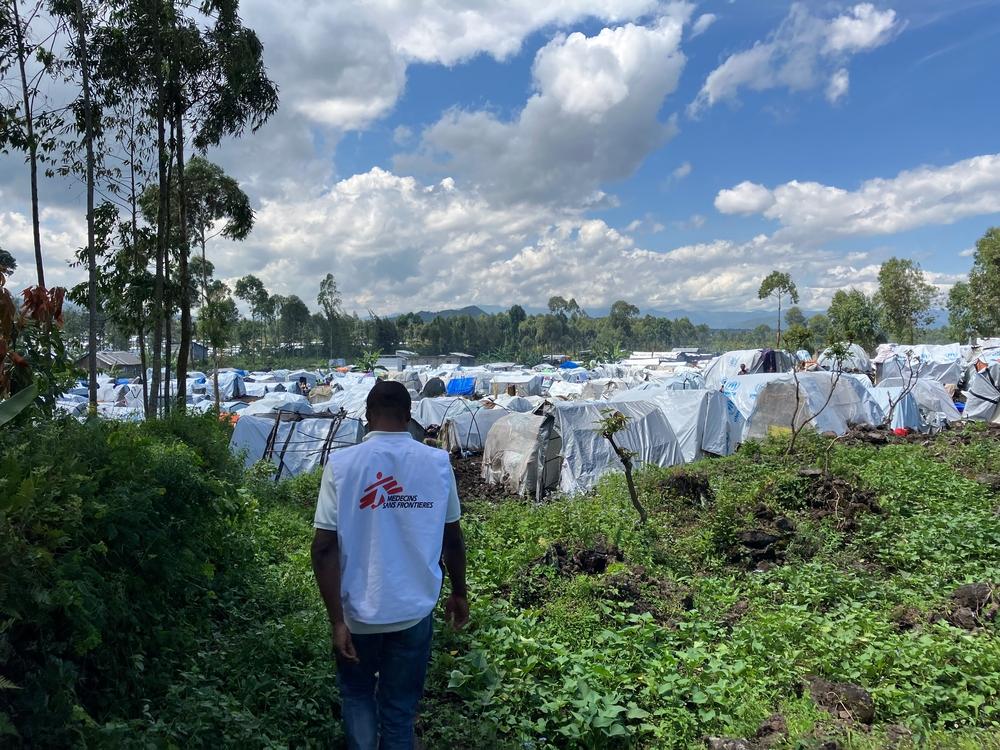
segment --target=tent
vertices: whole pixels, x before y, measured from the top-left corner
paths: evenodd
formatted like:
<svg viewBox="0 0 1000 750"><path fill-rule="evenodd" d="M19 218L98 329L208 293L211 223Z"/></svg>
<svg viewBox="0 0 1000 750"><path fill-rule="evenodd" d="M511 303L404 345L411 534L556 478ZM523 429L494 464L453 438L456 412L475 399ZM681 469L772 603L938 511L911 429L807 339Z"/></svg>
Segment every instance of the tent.
<svg viewBox="0 0 1000 750"><path fill-rule="evenodd" d="M598 424L602 417L602 410L608 408L607 404L575 401L554 403L552 413L555 419L555 429L562 441L559 489L566 493L590 492L604 474L622 470L623 466L608 442L598 431ZM658 466L669 466L683 463L683 456L678 439L664 414L655 404L648 402L624 402L614 404L613 408L628 417L626 428L615 437L620 447L633 452L635 465L651 464Z"/></svg>
<svg viewBox="0 0 1000 750"><path fill-rule="evenodd" d="M700 390L674 390L670 389L646 390L632 389L614 394L609 401L614 404L625 402L649 401L662 410L679 441L685 463L695 461L706 454L729 455L733 453L740 439L739 425L729 418L727 399L718 391Z"/></svg>
<svg viewBox="0 0 1000 750"><path fill-rule="evenodd" d="M889 423L888 427L892 429L907 429L913 431L920 431L924 426L917 401L913 393L900 386L886 386L881 384L876 388L872 388L870 392L878 403Z"/></svg>
<svg viewBox="0 0 1000 750"><path fill-rule="evenodd" d="M450 452L470 452L475 453L483 451L490 432L501 419L509 412L500 406L489 407L476 403L472 409L453 409L442 424L440 435L443 448Z"/></svg>
<svg viewBox="0 0 1000 750"><path fill-rule="evenodd" d="M747 400L732 398L738 407L742 404L741 412L745 413L746 423L743 435L744 439L760 439L766 437L773 427L790 429L794 417L796 427L808 423L818 432L831 432L838 435L844 434L852 427L862 425L876 427L883 423L884 415L877 401L857 378L826 372L807 372L794 375L790 373L765 376L746 376L737 380L756 380L752 385L755 391L748 414L744 412Z"/></svg>
<svg viewBox="0 0 1000 750"><path fill-rule="evenodd" d="M305 396L288 392L271 392L260 399L251 403L242 411L242 415L267 414L278 412L293 412L301 414L312 414L314 410Z"/></svg>
<svg viewBox="0 0 1000 750"><path fill-rule="evenodd" d="M543 380L542 376L536 373L502 372L494 374L491 386L491 394L496 395L506 393L508 386L514 386L516 396L526 396L541 395Z"/></svg>
<svg viewBox="0 0 1000 750"><path fill-rule="evenodd" d="M225 400L233 400L248 394L244 379L238 372L232 371L220 371L218 375L218 379L220 399ZM206 393L214 397L214 378L208 378L206 382Z"/></svg>
<svg viewBox="0 0 1000 750"><path fill-rule="evenodd" d="M983 353L970 370L966 390L966 403L963 415L968 419L1000 423L1000 350L994 350L990 353Z"/></svg>
<svg viewBox="0 0 1000 750"><path fill-rule="evenodd" d="M581 367L581 365L571 360L568 360L560 364L559 369L565 370L572 369L576 369Z"/></svg>
<svg viewBox="0 0 1000 750"><path fill-rule="evenodd" d="M745 365L747 372L753 374L788 372L795 368L795 357L787 351L767 349L753 349L727 352L714 360L706 369L704 373L705 389L718 390L740 373L741 365Z"/></svg>
<svg viewBox="0 0 1000 750"><path fill-rule="evenodd" d="M297 416L287 415L283 417L247 414L245 409L234 429L229 448L235 454L243 453L247 468L260 460L268 460L277 467L276 479L285 476L295 476L325 465L331 452L361 442L365 431L360 421L343 415L313 416Z"/></svg>
<svg viewBox="0 0 1000 750"><path fill-rule="evenodd" d="M505 486L510 492L521 495L530 494L540 501L546 492L555 489L559 482L561 440L553 431L554 418L550 415L546 416L514 412L504 414L493 426L486 439L482 464L482 478L490 485L499 484Z"/></svg>
<svg viewBox="0 0 1000 750"><path fill-rule="evenodd" d="M447 396L471 396L475 394L476 388L476 377L454 377L449 380L446 389Z"/></svg>
<svg viewBox="0 0 1000 750"><path fill-rule="evenodd" d="M962 381L965 359L960 345L956 343L947 345L918 345L906 346L894 344L880 345L873 361L876 365L877 381L889 378L900 378L906 382L915 377L933 379L947 386L956 386Z"/></svg>
<svg viewBox="0 0 1000 750"><path fill-rule="evenodd" d="M842 361L838 361L832 354L830 348L823 351L817 359L817 365L819 369L831 371L840 371L852 373L867 373L871 371L871 362L865 350L859 344L843 342L846 352L846 356Z"/></svg>
<svg viewBox="0 0 1000 750"><path fill-rule="evenodd" d="M548 390L548 397L555 399L573 400L582 398L585 390L585 383L574 383L563 381L555 381L550 386Z"/></svg>
<svg viewBox="0 0 1000 750"><path fill-rule="evenodd" d="M315 413L327 412L334 413L344 410L348 417L366 421L367 397L376 381L374 376L369 375L348 384L345 389L333 393L329 400L313 404L312 408Z"/></svg>
<svg viewBox="0 0 1000 750"><path fill-rule="evenodd" d="M925 378L918 378L914 381L905 381L900 378L889 378L879 382L875 391L882 387L899 388L907 388L913 395L919 410L924 417L926 425L935 426L941 426L946 423L957 422L962 419L962 415L955 406L953 401L946 388L936 380Z"/></svg>

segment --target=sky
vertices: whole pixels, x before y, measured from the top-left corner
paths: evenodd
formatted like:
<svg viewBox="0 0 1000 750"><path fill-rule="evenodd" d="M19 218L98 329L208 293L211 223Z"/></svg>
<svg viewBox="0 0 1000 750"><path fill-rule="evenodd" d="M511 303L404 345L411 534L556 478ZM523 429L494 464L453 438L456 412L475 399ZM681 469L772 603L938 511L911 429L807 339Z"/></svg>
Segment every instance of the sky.
<svg viewBox="0 0 1000 750"><path fill-rule="evenodd" d="M259 131L205 154L240 181L256 208L256 226L246 241L211 240L207 253L225 281L256 273L272 293L297 294L315 310L319 280L330 271L337 278L346 310L384 314L472 305L544 307L550 295L572 297L593 312L624 298L645 311L753 311L769 306L756 298L760 280L775 268L791 273L805 309L824 309L837 289L875 290L879 265L890 256L913 258L943 292L969 272L975 240L1000 219L1000 99L994 95L1000 68L1000 0L901 0L878 2L707 0L697 3L648 0L361 0L243 0L240 12L264 43L265 62L280 88L281 110ZM43 248L49 285L77 283L83 274L67 262L86 241L85 192L79 182L49 178L42 187ZM18 154L0 155L0 244L19 260L12 286L31 284L33 269L27 165Z"/></svg>

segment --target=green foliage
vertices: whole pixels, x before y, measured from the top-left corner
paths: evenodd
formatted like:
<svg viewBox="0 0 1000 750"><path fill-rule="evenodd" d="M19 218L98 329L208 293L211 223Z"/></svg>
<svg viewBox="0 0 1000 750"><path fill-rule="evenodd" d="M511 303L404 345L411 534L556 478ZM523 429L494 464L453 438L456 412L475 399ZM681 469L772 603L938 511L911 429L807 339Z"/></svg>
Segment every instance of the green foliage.
<svg viewBox="0 0 1000 750"><path fill-rule="evenodd" d="M985 336L992 336L1000 333L1000 228L992 227L977 242L969 278L969 289L976 327L979 334Z"/></svg>
<svg viewBox="0 0 1000 750"><path fill-rule="evenodd" d="M1000 458L1000 440L986 427L942 435L928 444L844 445L805 433L794 459L784 457L784 440L747 444L734 456L671 469L643 468L634 477L651 519L637 526L624 476L610 475L588 496L555 499L543 505L464 498L473 622L464 632L437 631L419 731L426 747L553 748L684 748L701 746L705 735L751 737L766 717L780 711L790 726L786 747L812 747L828 736L859 750L886 747L889 724L904 723L926 747L996 747L1000 731L1000 627L995 621L964 631L946 621L955 587L974 581L1000 582L1000 524L990 490L963 472L989 472ZM0 567L0 727L11 745L126 747L336 747L340 733L327 619L311 578L309 546L319 472L273 483L273 468L263 463L245 472L227 454L228 428L211 417L176 417L145 425L57 423L0 434ZM857 683L873 695L877 720L870 733L851 731L817 707L799 687L808 674ZM737 551L743 534L782 518L794 530L778 562L754 571ZM827 448L842 497L825 496L801 469L823 463ZM848 517L855 494L876 497L879 509ZM587 569L564 564L587 554L607 556L607 567ZM901 610L916 614L904 628Z"/></svg>
<svg viewBox="0 0 1000 750"><path fill-rule="evenodd" d="M885 329L895 340L911 344L916 343L918 331L932 322L931 307L938 295L937 289L927 281L918 263L910 259L902 259L893 257L881 265L879 273L879 288L877 299Z"/></svg>
<svg viewBox="0 0 1000 750"><path fill-rule="evenodd" d="M862 291L853 288L847 291L839 290L834 294L827 315L830 327L828 336L831 341L845 341L858 344L867 350L873 350L877 344L884 340L881 324L881 315L877 300L866 295Z"/></svg>

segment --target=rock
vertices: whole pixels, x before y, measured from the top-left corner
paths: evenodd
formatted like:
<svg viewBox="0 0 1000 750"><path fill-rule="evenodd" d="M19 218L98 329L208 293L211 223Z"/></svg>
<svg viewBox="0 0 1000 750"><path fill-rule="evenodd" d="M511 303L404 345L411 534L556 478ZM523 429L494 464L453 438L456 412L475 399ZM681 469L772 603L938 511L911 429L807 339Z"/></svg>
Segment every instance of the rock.
<svg viewBox="0 0 1000 750"><path fill-rule="evenodd" d="M786 719L780 714L774 714L765 722L759 727L756 733L757 745L761 748L770 748L780 744L785 740L788 732Z"/></svg>
<svg viewBox="0 0 1000 750"><path fill-rule="evenodd" d="M900 745L905 747L909 745L913 737L913 732L905 726L898 724L890 724L885 727L887 741L890 743L889 747L894 748Z"/></svg>
<svg viewBox="0 0 1000 750"><path fill-rule="evenodd" d="M994 491L1000 491L1000 475L996 474L982 474L975 477L975 481L986 486Z"/></svg>
<svg viewBox="0 0 1000 750"><path fill-rule="evenodd" d="M977 628L979 624L978 619L974 611L967 607L958 607L948 615L947 621L956 627L967 630L973 630Z"/></svg>
<svg viewBox="0 0 1000 750"><path fill-rule="evenodd" d="M987 583L971 583L959 587L953 592L952 597L960 607L964 607L977 612L986 607L993 597L993 587Z"/></svg>
<svg viewBox="0 0 1000 750"><path fill-rule="evenodd" d="M757 550L762 550L766 549L780 541L780 537L762 530L751 530L739 534L739 541L746 547Z"/></svg>
<svg viewBox="0 0 1000 750"><path fill-rule="evenodd" d="M830 713L835 717L849 723L857 723L869 725L873 722L875 713L873 700L870 694L860 686L852 683L833 683L818 677L807 677L810 693L814 701L822 708Z"/></svg>
<svg viewBox="0 0 1000 750"><path fill-rule="evenodd" d="M921 613L915 608L910 606L900 605L893 610L890 618L895 622L899 630L904 631L912 630L921 624L922 620Z"/></svg>
<svg viewBox="0 0 1000 750"><path fill-rule="evenodd" d="M777 529L782 532L788 534L794 533L795 527L791 520L785 517L781 517L776 520L775 524Z"/></svg>

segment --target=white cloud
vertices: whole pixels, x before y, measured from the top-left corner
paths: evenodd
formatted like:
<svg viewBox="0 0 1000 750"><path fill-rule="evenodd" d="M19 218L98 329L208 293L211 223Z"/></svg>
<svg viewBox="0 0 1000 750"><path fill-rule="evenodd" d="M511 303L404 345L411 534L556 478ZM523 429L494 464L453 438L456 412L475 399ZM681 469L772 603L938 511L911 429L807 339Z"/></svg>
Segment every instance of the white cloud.
<svg viewBox="0 0 1000 750"><path fill-rule="evenodd" d="M774 198L771 192L763 186L748 181L744 181L732 188L722 190L717 194L714 203L717 210L725 214L748 214L765 212L774 202Z"/></svg>
<svg viewBox="0 0 1000 750"><path fill-rule="evenodd" d="M834 72L830 79L829 83L826 90L826 98L832 104L834 104L847 94L849 87L849 74L846 69L842 68Z"/></svg>
<svg viewBox="0 0 1000 750"><path fill-rule="evenodd" d="M750 49L731 55L708 75L698 95L688 108L689 114L693 116L721 101L735 98L742 88L758 91L775 88L787 88L793 91L809 90L828 80L828 97L835 91L834 101L846 92L847 79L844 64L851 55L876 48L888 42L902 27L894 10L879 11L869 3L862 3L831 19L815 17L804 4L794 3L782 24L764 41L758 41Z"/></svg>
<svg viewBox="0 0 1000 750"><path fill-rule="evenodd" d="M680 180L690 175L693 169L691 163L686 161L673 170L671 174L673 179L676 181Z"/></svg>
<svg viewBox="0 0 1000 750"><path fill-rule="evenodd" d="M602 184L629 176L647 155L666 141L677 128L671 121L663 122L657 117L665 98L675 90L686 59L680 50L681 32L691 10L688 5L675 3L664 8L667 14L648 26L627 25L603 29L593 37L578 33L557 36L537 52L533 68L534 92L514 119L502 120L490 111L451 111L424 132L420 153L397 158L397 168L407 169L435 166L467 179L494 198L509 201L525 200L579 204L600 200Z"/></svg>
<svg viewBox="0 0 1000 750"><path fill-rule="evenodd" d="M975 247L969 247L959 252L959 257L972 257L975 255L976 249Z"/></svg>
<svg viewBox="0 0 1000 750"><path fill-rule="evenodd" d="M706 13L700 15L696 20L692 26L692 31L691 36L696 37L701 35L711 27L717 19L716 15L712 13Z"/></svg>
<svg viewBox="0 0 1000 750"><path fill-rule="evenodd" d="M878 178L865 181L857 190L851 191L814 182L791 181L772 189L750 182L744 182L731 189L720 191L715 200L716 207L721 213L740 214L761 214L782 224L779 236L821 240L837 236L893 234L926 225L949 224L966 217L1000 213L1000 153L970 158L944 167L922 167L901 172L894 178Z"/></svg>

